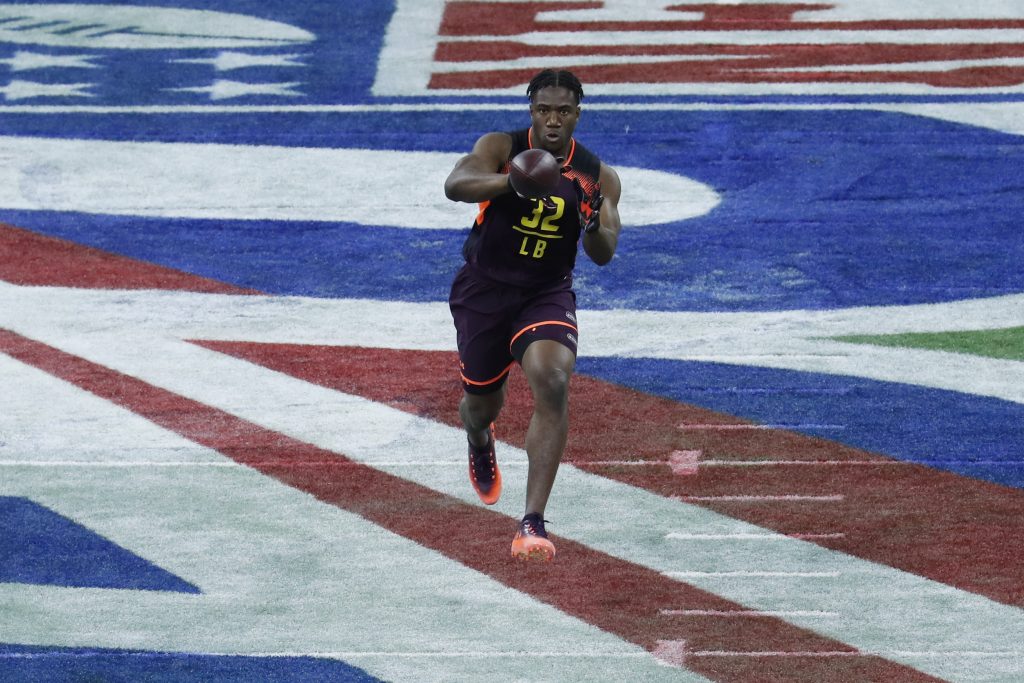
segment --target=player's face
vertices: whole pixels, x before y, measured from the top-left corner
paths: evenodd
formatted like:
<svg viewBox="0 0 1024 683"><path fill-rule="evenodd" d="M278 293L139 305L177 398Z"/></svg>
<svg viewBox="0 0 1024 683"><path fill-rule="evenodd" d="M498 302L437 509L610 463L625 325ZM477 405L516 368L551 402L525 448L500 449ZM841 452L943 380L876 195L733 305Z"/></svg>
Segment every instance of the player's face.
<svg viewBox="0 0 1024 683"><path fill-rule="evenodd" d="M580 116L580 108L572 91L561 86L550 86L535 92L530 107L532 122L532 136L533 144L550 152L556 156L564 158L568 154L571 138Z"/></svg>

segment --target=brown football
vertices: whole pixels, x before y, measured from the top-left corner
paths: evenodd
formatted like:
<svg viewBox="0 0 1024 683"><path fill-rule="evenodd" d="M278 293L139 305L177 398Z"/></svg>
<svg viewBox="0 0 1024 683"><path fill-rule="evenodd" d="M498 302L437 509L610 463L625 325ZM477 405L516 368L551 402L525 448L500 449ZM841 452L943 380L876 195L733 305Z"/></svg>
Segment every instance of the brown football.
<svg viewBox="0 0 1024 683"><path fill-rule="evenodd" d="M554 193L562 177L560 164L552 154L542 149L528 149L515 156L510 162L509 175L512 187L521 196L531 198L544 198Z"/></svg>

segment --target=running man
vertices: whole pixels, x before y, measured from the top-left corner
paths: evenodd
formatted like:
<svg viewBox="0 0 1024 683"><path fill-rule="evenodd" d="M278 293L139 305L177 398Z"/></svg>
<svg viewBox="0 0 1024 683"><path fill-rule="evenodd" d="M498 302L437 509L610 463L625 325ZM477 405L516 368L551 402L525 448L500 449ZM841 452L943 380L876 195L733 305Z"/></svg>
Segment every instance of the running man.
<svg viewBox="0 0 1024 683"><path fill-rule="evenodd" d="M487 133L477 140L471 152L459 160L445 182L445 194L451 200L479 204L479 213L463 248L465 260L451 287L450 306L455 324L464 392L458 409L467 434L470 480L484 504L494 504L500 496L502 481L495 454L494 423L505 401L507 375L515 362L521 365L535 401L527 434L528 474L524 516L511 544L514 558L550 561L556 549L546 535L544 513L566 443L568 430L568 388L575 365L578 337L572 274L580 241L587 256L600 266L612 261L621 227L618 211L621 184L615 171L572 137L580 116L583 88L571 71L543 70L532 79L527 90L532 125L526 130ZM531 147L545 149L559 160L563 174L556 190L546 197L522 197L512 190L508 174L511 158Z"/></svg>

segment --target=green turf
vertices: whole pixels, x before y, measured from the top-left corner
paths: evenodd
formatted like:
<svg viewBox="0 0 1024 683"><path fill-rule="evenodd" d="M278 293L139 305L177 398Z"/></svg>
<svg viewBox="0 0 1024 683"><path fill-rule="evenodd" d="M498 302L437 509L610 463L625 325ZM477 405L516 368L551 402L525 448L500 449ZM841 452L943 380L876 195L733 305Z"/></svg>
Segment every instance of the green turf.
<svg viewBox="0 0 1024 683"><path fill-rule="evenodd" d="M927 333L913 333L890 335L856 335L836 337L839 341L887 346L930 349L1013 360L1024 360L1024 327L971 331Z"/></svg>

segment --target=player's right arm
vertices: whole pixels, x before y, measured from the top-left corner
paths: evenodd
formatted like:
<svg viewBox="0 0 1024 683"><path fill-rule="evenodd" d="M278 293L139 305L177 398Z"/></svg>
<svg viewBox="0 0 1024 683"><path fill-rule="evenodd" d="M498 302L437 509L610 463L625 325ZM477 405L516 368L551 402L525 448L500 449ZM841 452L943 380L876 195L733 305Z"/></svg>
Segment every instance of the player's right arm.
<svg viewBox="0 0 1024 683"><path fill-rule="evenodd" d="M512 138L507 133L486 133L476 141L472 151L457 162L445 182L445 194L449 200L474 203L486 201L510 191L508 175L498 172L507 160L512 148Z"/></svg>

